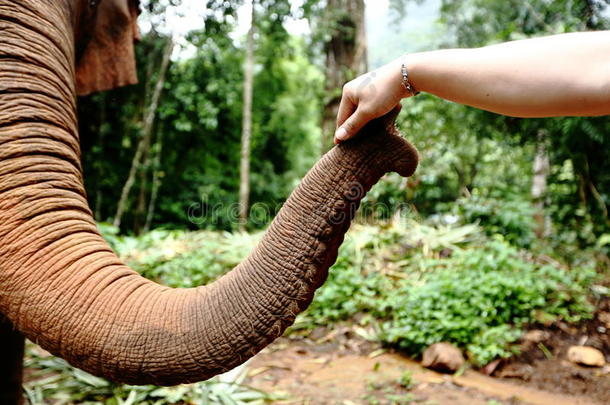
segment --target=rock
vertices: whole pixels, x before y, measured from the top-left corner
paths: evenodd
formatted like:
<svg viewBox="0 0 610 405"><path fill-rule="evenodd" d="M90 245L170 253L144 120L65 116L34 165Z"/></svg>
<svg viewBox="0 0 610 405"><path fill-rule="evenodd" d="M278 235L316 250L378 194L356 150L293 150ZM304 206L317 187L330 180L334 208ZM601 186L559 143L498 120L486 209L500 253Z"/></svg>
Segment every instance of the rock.
<svg viewBox="0 0 610 405"><path fill-rule="evenodd" d="M461 368L464 365L465 361L461 351L450 343L442 342L440 343L435 343L426 349L423 355L422 365L427 368L443 372L455 372Z"/></svg>
<svg viewBox="0 0 610 405"><path fill-rule="evenodd" d="M589 346L573 346L568 349L567 357L570 362L583 365L594 367L603 367L605 364L605 358L603 353L597 349Z"/></svg>
<svg viewBox="0 0 610 405"><path fill-rule="evenodd" d="M549 339L550 335L549 332L541 330L530 330L524 335L522 339L524 343L538 344L548 339Z"/></svg>

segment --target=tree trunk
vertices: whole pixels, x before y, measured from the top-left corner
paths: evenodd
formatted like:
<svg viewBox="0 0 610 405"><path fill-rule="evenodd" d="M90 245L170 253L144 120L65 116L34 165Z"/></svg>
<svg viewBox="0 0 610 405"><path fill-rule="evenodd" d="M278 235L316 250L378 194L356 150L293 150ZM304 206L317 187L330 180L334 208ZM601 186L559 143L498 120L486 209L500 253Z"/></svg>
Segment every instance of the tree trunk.
<svg viewBox="0 0 610 405"><path fill-rule="evenodd" d="M143 231L145 233L150 230L154 214L157 199L160 186L161 186L161 166L162 146L163 140L161 131L158 136L157 143L153 151L154 155L153 168L152 189L148 207L147 214Z"/></svg>
<svg viewBox="0 0 610 405"><path fill-rule="evenodd" d="M254 57L254 33L256 20L255 1L252 0L251 25L247 35L247 45L246 60L244 69L243 115L241 149L240 176L239 205L239 228L241 232L245 231L248 219L250 184L250 147L252 131L252 113L253 91Z"/></svg>
<svg viewBox="0 0 610 405"><path fill-rule="evenodd" d="M547 186L547 179L550 172L550 163L547 146L548 138L548 134L546 130L539 130L537 137L536 152L533 165L533 176L531 193L535 211L534 218L537 225L535 231L538 238L543 238L548 228L547 224L548 220L545 214L545 202Z"/></svg>
<svg viewBox="0 0 610 405"><path fill-rule="evenodd" d="M147 193L148 185L147 168L150 167L150 150L151 146L149 141L144 148L143 161L138 171L139 175L138 182L139 189L136 200L135 208L133 216L133 227L132 229L135 235L141 235L144 227L147 204Z"/></svg>
<svg viewBox="0 0 610 405"><path fill-rule="evenodd" d="M602 196L597 189L595 182L591 175L589 160L586 153L583 160L584 172L584 179L586 188L592 197L595 202L597 203L602 215L610 227L610 220L608 214L608 208Z"/></svg>
<svg viewBox="0 0 610 405"><path fill-rule="evenodd" d="M137 172L140 169L142 157L150 146L150 141L160 97L163 89L171 55L173 51L174 44L172 39L168 39L159 72L159 76L151 99L151 102L145 114L141 138L135 153L127 180L122 190L113 222L113 226L120 227L122 218L127 207L127 203L129 195L134 183Z"/></svg>
<svg viewBox="0 0 610 405"><path fill-rule="evenodd" d="M340 103L343 85L349 81L364 73L368 70L367 53L367 44L365 20L365 0L328 0L327 6L324 18L326 20L324 25L330 27L330 39L324 46L326 60L325 69L325 76L326 92L322 121L323 136L321 146L321 154L327 152L333 145L333 138L336 127L336 119Z"/></svg>
<svg viewBox="0 0 610 405"><path fill-rule="evenodd" d="M149 231L149 227L147 227L148 209L146 202L147 194L147 170L151 164L151 143L149 139L144 148L143 164L141 166L139 172L139 191L134 215L133 230L136 236ZM144 91L144 100L149 100L150 94L155 90L156 86L152 79L154 73L155 67L158 63L156 52L149 52L151 53L147 60ZM147 110L144 108L143 121L146 119ZM148 206L155 203L149 200ZM156 174L153 167L153 178ZM153 192L151 189L151 196ZM161 58L163 59L163 54Z"/></svg>
<svg viewBox="0 0 610 405"><path fill-rule="evenodd" d="M105 174L104 165L99 164L95 173L96 181L95 199L94 218L98 221L102 221L106 219L102 217L103 198L102 185L102 180ZM99 109L98 136L97 142L99 146L99 150L103 150L105 142L105 132L104 124L106 121L107 112L106 105L106 97L105 93L99 93ZM101 153L95 153L94 158L101 158Z"/></svg>

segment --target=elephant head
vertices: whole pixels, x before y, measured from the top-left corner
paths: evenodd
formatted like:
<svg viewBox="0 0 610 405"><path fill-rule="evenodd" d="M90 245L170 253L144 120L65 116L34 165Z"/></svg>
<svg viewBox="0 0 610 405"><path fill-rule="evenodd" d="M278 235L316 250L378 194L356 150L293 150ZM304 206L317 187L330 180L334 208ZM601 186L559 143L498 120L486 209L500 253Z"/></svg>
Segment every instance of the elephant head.
<svg viewBox="0 0 610 405"><path fill-rule="evenodd" d="M98 47L115 46L95 32L83 43L85 21L96 21L95 30L108 29L84 0L0 0L0 312L26 337L78 367L99 376L126 383L169 385L203 380L226 371L247 360L279 336L309 304L316 289L324 282L361 198L386 172L393 171L408 177L416 168L418 158L415 149L398 135L391 116L370 123L356 139L331 149L311 170L292 193L253 253L232 271L211 284L191 289L170 289L143 278L120 261L100 236L86 200L81 168L75 104L76 91L87 92L132 81L132 60L124 71L117 63L107 65ZM115 38L132 40L134 11L127 0L103 0L100 6L122 3L123 28ZM121 46L116 52L133 57L133 51ZM95 70L106 66L111 72L100 73Z"/></svg>

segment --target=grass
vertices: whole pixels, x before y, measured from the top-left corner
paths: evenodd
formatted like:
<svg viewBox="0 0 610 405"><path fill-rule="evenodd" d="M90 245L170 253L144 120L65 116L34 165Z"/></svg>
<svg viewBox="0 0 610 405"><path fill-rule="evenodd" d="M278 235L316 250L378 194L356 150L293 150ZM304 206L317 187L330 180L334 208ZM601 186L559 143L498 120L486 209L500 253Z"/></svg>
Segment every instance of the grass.
<svg viewBox="0 0 610 405"><path fill-rule="evenodd" d="M242 384L247 375L247 369L242 367L222 376L200 383L173 387L135 386L116 384L90 374L71 366L63 360L52 356L30 343L27 348L27 359L25 365L29 374L29 381L24 388L30 405L44 405L48 404L61 405L75 404L100 405L159 405L182 404L253 405L268 403L279 397L254 389Z"/></svg>
<svg viewBox="0 0 610 405"><path fill-rule="evenodd" d="M123 405L215 404L224 405L254 405L268 403L278 398L278 394L262 392L243 384L248 370L243 367L219 377L200 383L174 387L134 386L113 383L72 367L62 359L52 356L31 343L28 346L25 366L28 371L28 382L24 387L30 405L52 404ZM260 238L261 234L234 234L218 232L196 232L155 230L141 237L119 237L112 227L101 225L101 231L123 260L147 277L174 287L190 287L209 282L228 271L241 261Z"/></svg>

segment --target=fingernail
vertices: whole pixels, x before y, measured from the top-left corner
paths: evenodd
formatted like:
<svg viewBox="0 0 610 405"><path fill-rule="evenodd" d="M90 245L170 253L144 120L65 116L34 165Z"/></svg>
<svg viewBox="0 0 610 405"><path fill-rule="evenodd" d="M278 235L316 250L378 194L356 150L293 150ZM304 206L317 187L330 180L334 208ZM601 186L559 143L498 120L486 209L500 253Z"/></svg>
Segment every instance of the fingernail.
<svg viewBox="0 0 610 405"><path fill-rule="evenodd" d="M335 136L336 138L341 141L345 140L347 138L348 134L345 128L340 128L336 131Z"/></svg>

